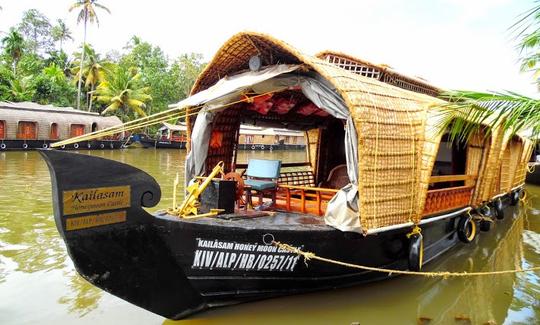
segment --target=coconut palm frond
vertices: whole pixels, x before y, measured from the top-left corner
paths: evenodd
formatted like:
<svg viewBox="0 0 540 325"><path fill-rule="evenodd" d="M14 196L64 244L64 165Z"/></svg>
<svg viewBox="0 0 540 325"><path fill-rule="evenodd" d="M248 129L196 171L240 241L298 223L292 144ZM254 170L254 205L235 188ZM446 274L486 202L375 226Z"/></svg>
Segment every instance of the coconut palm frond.
<svg viewBox="0 0 540 325"><path fill-rule="evenodd" d="M105 108L101 114L103 115L109 113L116 111L121 107L121 103L117 102L112 102L110 105Z"/></svg>
<svg viewBox="0 0 540 325"><path fill-rule="evenodd" d="M95 1L94 6L95 6L101 9L106 11L107 13L111 14L111 11L106 7L96 2Z"/></svg>
<svg viewBox="0 0 540 325"><path fill-rule="evenodd" d="M509 27L509 30L516 33L517 37L519 37L525 33L531 26L530 22L530 18L531 19L539 20L537 18L539 17L540 13L540 5L538 5L524 12L514 24Z"/></svg>
<svg viewBox="0 0 540 325"><path fill-rule="evenodd" d="M540 133L540 100L535 99L512 92L485 92L456 91L443 94L442 97L449 102L440 107L441 118L438 127L442 130L448 130L452 139L467 140L480 128L484 128L489 135L494 127L502 127L504 131L513 134L528 131L532 132L532 137L537 137Z"/></svg>

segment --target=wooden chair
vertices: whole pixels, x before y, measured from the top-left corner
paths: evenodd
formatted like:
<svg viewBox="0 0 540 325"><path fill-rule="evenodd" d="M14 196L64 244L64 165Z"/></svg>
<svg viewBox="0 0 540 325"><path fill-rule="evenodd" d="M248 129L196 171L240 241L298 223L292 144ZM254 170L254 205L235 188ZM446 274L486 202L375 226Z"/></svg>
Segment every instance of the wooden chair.
<svg viewBox="0 0 540 325"><path fill-rule="evenodd" d="M347 171L347 166L344 164L335 167L331 170L328 176L326 181L320 183L318 187L336 189L340 189L350 183Z"/></svg>
<svg viewBox="0 0 540 325"><path fill-rule="evenodd" d="M251 192L252 190L258 193L259 199L259 208L262 208L263 202L263 196L266 194L270 194L272 199L272 206L275 206L276 202L277 181L280 175L281 161L277 160L250 159L244 175L248 178L245 180L246 198L246 204L252 204L251 199Z"/></svg>

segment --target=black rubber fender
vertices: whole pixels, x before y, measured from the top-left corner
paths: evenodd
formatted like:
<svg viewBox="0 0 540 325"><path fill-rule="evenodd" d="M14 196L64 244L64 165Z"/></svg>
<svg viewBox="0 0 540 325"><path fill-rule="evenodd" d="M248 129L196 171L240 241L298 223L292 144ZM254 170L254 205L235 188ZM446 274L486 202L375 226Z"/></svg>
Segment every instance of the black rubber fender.
<svg viewBox="0 0 540 325"><path fill-rule="evenodd" d="M502 200L499 198L493 202L493 208L495 217L500 220L504 219L505 215L503 207Z"/></svg>
<svg viewBox="0 0 540 325"><path fill-rule="evenodd" d="M516 206L518 204L520 196L520 190L516 190L510 194L510 203L512 206Z"/></svg>
<svg viewBox="0 0 540 325"><path fill-rule="evenodd" d="M414 271L419 271L422 269L423 261L423 236L419 233L410 235L408 262L409 270Z"/></svg>
<svg viewBox="0 0 540 325"><path fill-rule="evenodd" d="M457 227L458 238L464 243L468 243L472 242L475 238L477 234L477 226L471 215L465 215L460 217Z"/></svg>
<svg viewBox="0 0 540 325"><path fill-rule="evenodd" d="M491 228L492 221L488 220L481 220L479 223L479 227L481 231L486 232L488 232Z"/></svg>

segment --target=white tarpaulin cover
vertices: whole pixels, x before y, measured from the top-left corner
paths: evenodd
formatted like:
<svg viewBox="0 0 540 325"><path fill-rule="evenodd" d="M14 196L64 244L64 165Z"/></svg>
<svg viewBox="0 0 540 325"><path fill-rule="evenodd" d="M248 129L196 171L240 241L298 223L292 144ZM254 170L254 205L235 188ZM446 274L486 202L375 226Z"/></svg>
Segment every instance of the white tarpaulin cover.
<svg viewBox="0 0 540 325"><path fill-rule="evenodd" d="M358 162L357 133L350 112L341 97L331 84L316 73L298 74L289 73L300 67L296 65L278 65L256 72L251 71L222 79L212 87L178 103L174 107L204 105L198 114L191 135L191 150L186 159L185 177L186 183L196 176L204 173L213 119L216 113L224 109L224 105L239 99L241 93L249 89L257 93L278 92L294 86L300 86L304 95L318 107L335 117L346 121L345 132L345 145L347 169L349 178L351 183L340 190L329 203L326 211L325 222L329 225L343 231L350 231L361 232L360 222L358 214L358 174L357 170Z"/></svg>

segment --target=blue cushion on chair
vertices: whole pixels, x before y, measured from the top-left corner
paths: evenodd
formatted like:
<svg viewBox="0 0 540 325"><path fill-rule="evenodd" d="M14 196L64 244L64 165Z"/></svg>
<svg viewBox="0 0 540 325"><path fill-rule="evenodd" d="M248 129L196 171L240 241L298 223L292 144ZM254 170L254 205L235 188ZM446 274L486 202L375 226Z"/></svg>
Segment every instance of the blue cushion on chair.
<svg viewBox="0 0 540 325"><path fill-rule="evenodd" d="M247 179L246 181L245 179L245 184L251 186L253 190L260 191L266 190L269 189L275 189L277 185L275 182L262 180Z"/></svg>
<svg viewBox="0 0 540 325"><path fill-rule="evenodd" d="M249 177L262 178L275 179L279 179L280 173L281 161L279 160L252 159L251 159L250 159L248 163L248 167L245 174Z"/></svg>

